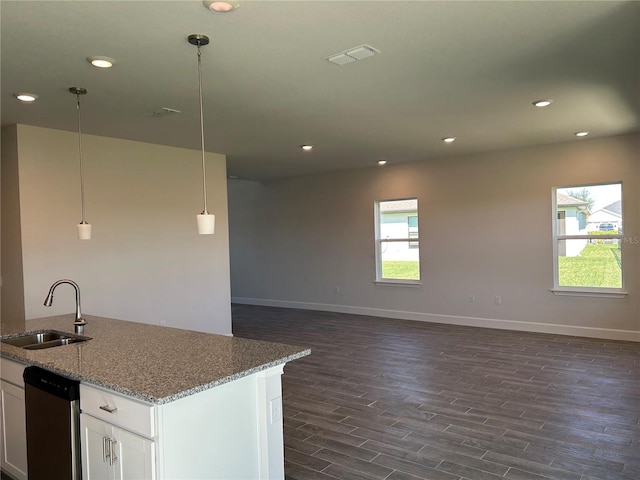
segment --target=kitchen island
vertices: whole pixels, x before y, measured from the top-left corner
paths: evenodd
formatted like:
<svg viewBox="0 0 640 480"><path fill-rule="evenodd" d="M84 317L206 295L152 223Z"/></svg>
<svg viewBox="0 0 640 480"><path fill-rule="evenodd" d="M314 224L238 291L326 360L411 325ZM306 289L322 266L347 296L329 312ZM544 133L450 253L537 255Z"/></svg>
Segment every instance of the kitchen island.
<svg viewBox="0 0 640 480"><path fill-rule="evenodd" d="M114 466L99 465L105 451L99 451L100 439L110 438L124 456L129 458L128 478L175 479L201 478L212 479L284 479L281 388L280 377L286 362L308 355L310 350L300 347L218 335L86 315L87 324L83 334L89 341L39 350L28 350L0 343L2 358L26 365L36 365L81 382L80 402L83 478L92 479L91 473ZM69 314L27 321L26 331L47 330L73 333L72 319ZM120 463L109 472L96 473L93 477L127 478L127 459L120 456ZM2 332L4 338L21 332Z"/></svg>

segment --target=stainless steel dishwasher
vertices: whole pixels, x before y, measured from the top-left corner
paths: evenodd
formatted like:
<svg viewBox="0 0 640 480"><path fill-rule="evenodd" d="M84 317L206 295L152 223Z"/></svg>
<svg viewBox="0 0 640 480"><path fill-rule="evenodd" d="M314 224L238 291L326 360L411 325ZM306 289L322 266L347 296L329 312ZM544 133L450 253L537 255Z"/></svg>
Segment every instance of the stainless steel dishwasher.
<svg viewBox="0 0 640 480"><path fill-rule="evenodd" d="M81 480L79 413L79 382L56 374L41 368L33 366L25 369L23 376L25 383L26 426L27 440L27 460L29 480Z"/></svg>

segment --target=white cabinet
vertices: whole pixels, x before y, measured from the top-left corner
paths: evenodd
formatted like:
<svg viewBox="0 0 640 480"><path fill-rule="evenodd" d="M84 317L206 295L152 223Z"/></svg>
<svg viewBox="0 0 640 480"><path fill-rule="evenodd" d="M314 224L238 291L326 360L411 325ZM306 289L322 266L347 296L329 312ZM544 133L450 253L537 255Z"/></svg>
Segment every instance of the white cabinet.
<svg viewBox="0 0 640 480"><path fill-rule="evenodd" d="M24 387L22 376L25 365L1 357L0 371L2 376L0 387L0 394L1 398L0 407L0 465L3 471L20 480L27 480L26 418L25 414Z"/></svg>
<svg viewBox="0 0 640 480"><path fill-rule="evenodd" d="M102 480L155 479L155 457L154 442L148 439L83 413L81 417L81 435L83 474L83 480Z"/></svg>
<svg viewBox="0 0 640 480"><path fill-rule="evenodd" d="M177 479L238 480L284 480L284 456L282 422L281 384L282 364L262 371L162 404L151 404L102 388L84 384L80 386L82 464L84 480L173 480Z"/></svg>
<svg viewBox="0 0 640 480"><path fill-rule="evenodd" d="M155 429L154 415L155 407L151 405L118 394L114 392L81 384L80 396L81 408L81 416L80 421L83 480L152 480L156 479L155 445L153 440Z"/></svg>
<svg viewBox="0 0 640 480"><path fill-rule="evenodd" d="M155 468L155 452L154 443L147 439L124 430L114 427L113 432L113 439L115 443L111 445L113 457L114 453L120 460L119 465L116 469L116 480L145 479L156 479Z"/></svg>
<svg viewBox="0 0 640 480"><path fill-rule="evenodd" d="M115 478L114 467L110 463L109 447L107 440L111 434L112 426L105 422L95 419L87 414L81 414L80 426L81 432L82 469L84 480L111 479Z"/></svg>

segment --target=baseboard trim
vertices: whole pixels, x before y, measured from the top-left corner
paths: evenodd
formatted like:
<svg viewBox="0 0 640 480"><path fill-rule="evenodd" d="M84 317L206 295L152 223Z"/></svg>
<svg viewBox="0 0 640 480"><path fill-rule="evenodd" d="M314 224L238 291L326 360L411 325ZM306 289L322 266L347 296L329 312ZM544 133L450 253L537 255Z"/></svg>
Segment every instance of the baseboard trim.
<svg viewBox="0 0 640 480"><path fill-rule="evenodd" d="M499 329L574 336L614 340L622 340L640 342L640 331L608 329L565 325L483 318L434 314L353 306L289 301L240 297L232 297L232 303L241 304L324 311L381 317L456 325Z"/></svg>

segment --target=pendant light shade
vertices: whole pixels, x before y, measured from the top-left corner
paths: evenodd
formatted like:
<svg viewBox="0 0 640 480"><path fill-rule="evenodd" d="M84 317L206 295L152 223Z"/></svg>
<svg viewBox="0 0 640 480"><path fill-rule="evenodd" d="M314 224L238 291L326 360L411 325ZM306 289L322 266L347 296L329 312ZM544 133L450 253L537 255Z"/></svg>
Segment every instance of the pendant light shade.
<svg viewBox="0 0 640 480"><path fill-rule="evenodd" d="M203 212L203 213L197 215L197 221L198 233L202 235L203 234L214 234L215 226L215 215Z"/></svg>
<svg viewBox="0 0 640 480"><path fill-rule="evenodd" d="M76 95L76 100L78 119L78 145L79 157L80 179L81 203L81 221L77 226L77 235L80 240L87 240L91 239L91 225L85 219L84 181L83 160L82 146L81 119L80 95L84 95L88 92L86 89L79 87L70 87L69 92Z"/></svg>
<svg viewBox="0 0 640 480"><path fill-rule="evenodd" d="M78 238L81 240L90 240L91 238L91 224L84 222L85 223L80 223L76 225L77 229Z"/></svg>
<svg viewBox="0 0 640 480"><path fill-rule="evenodd" d="M207 197L206 180L205 157L204 130L203 102L202 83L201 52L201 46L206 46L209 42L209 38L201 34L190 34L188 38L189 43L197 47L198 80L199 86L200 122L202 166L203 210L197 217L198 234L213 234L215 229L215 215L209 213L207 209Z"/></svg>

